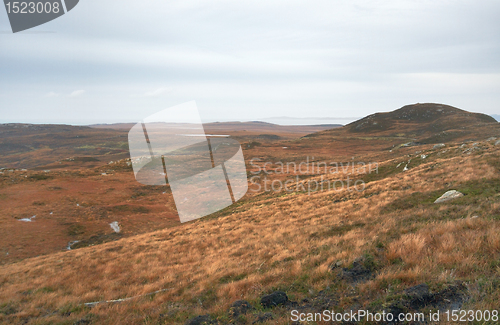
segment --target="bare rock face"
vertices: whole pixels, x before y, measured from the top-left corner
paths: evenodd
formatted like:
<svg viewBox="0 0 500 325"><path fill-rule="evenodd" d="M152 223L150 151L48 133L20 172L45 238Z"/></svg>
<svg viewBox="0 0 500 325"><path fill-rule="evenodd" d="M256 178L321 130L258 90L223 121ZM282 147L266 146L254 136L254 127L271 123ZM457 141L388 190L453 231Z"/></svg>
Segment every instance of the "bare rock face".
<svg viewBox="0 0 500 325"><path fill-rule="evenodd" d="M261 305L265 308L271 308L279 305L283 305L287 303L289 301L287 296L285 292L279 291L275 291L269 295L263 296L261 299Z"/></svg>
<svg viewBox="0 0 500 325"><path fill-rule="evenodd" d="M404 291L404 295L400 301L397 301L385 308L386 312L393 314L393 319L395 320L399 318L401 314L417 311L421 311L425 308L437 309L441 312L456 310L460 310L462 306L469 298L469 293L465 284L459 281L436 293L431 293L427 284L422 284L409 288ZM386 324L401 324L398 322L389 322ZM421 324L421 322L416 323Z"/></svg>
<svg viewBox="0 0 500 325"><path fill-rule="evenodd" d="M272 320L273 318L273 314L269 312L265 313L260 313L257 315L257 319L251 324L256 324Z"/></svg>
<svg viewBox="0 0 500 325"><path fill-rule="evenodd" d="M371 269L365 265L365 258L361 257L355 260L352 264L352 267L348 268L343 268L340 277L348 282L352 284L356 284L356 283L365 281L372 277L373 273Z"/></svg>
<svg viewBox="0 0 500 325"><path fill-rule="evenodd" d="M185 322L185 325L209 325L214 324L214 322L208 314L207 315L203 315L197 316Z"/></svg>
<svg viewBox="0 0 500 325"><path fill-rule="evenodd" d="M236 300L231 306L228 312L233 319L237 318L239 315L244 314L254 309L252 305L248 302L244 300Z"/></svg>
<svg viewBox="0 0 500 325"><path fill-rule="evenodd" d="M440 203L455 199L460 197L464 196L464 194L455 190L450 190L445 193L440 197L433 202L436 203Z"/></svg>

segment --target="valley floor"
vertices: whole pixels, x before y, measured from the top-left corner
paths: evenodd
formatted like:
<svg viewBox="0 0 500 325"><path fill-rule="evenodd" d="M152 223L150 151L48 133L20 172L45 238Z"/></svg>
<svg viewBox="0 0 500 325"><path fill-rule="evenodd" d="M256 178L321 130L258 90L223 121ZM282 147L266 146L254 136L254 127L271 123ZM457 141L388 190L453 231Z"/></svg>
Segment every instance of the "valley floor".
<svg viewBox="0 0 500 325"><path fill-rule="evenodd" d="M441 148L430 145L398 149L379 162L378 173L350 175L351 179L364 179L365 191L348 190L307 192L298 188L290 192L263 192L248 196L236 204L211 216L174 227L87 247L30 258L0 266L0 321L6 324L185 324L199 315L209 315L201 319L220 324L251 324L260 320L262 324L292 324L291 311L318 312L327 309L338 312L355 310L415 312L458 307L467 310L500 310L500 147L490 140L476 143L451 143ZM267 309L261 303L261 297L277 291L285 292L290 301ZM236 315L228 310L236 300L246 300L253 308ZM435 200L448 190L457 190L465 196L435 205ZM102 303L89 306L84 303L121 299L136 297L119 303ZM303 181L319 180L322 175L308 175ZM340 175L328 175L334 181ZM296 175L281 175L292 179ZM420 296L412 296L418 289Z"/></svg>

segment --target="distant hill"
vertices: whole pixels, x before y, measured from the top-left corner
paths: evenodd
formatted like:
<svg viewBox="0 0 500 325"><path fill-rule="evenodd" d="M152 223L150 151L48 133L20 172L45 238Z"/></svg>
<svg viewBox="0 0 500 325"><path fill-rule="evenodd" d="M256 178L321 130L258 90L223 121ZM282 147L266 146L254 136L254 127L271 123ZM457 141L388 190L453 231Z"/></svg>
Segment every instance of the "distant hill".
<svg viewBox="0 0 500 325"><path fill-rule="evenodd" d="M409 107L377 116L367 121L388 124L392 129L365 132L361 129L372 125L359 123L286 141L281 140L244 147L251 189L262 184L256 193L252 190L235 204L198 220L179 224L171 186L150 186L137 183L131 168L124 162L73 171L0 171L0 318L3 324L143 324L146 318L150 324L239 324L288 324L293 308L303 315L317 315L318 310L358 309L368 305L373 314L384 311L397 319L400 312L421 315L431 309L498 310L500 225L498 221L500 202L499 162L500 146L491 141L446 143L444 148L429 145L394 147L413 140L402 135L388 136L392 133L423 132L421 136L451 134L470 139L485 136L500 138L500 124L485 118L442 106ZM207 183L186 182L207 198L216 198ZM452 189L465 195L434 205L435 200ZM474 278L481 279L481 285L466 285ZM118 131L94 129L92 133ZM469 124L464 126L463 115L468 116Z"/></svg>
<svg viewBox="0 0 500 325"><path fill-rule="evenodd" d="M336 124L345 125L351 122L359 119L361 117L309 117L299 118L295 117L279 116L281 117L260 118L259 121L267 122L275 124L284 125L309 125L332 124Z"/></svg>
<svg viewBox="0 0 500 325"><path fill-rule="evenodd" d="M9 123L11 124L0 124L0 168L31 168L40 167L68 157L91 156L99 156L99 160L107 161L121 159L128 157L127 134L123 131L107 129L97 129L84 126L58 125L45 124L41 125ZM89 165L95 165L94 161Z"/></svg>
<svg viewBox="0 0 500 325"><path fill-rule="evenodd" d="M293 133L310 133L335 128L342 127L342 124L330 124L326 123L322 124L300 125L280 125L262 121L257 121L243 122L235 121L233 122L219 122L205 123L203 124L205 131L211 133L223 131L236 132L240 131L255 132L271 132L275 131ZM103 124L89 125L89 127L102 129L129 130L136 124L133 123L117 123L113 124Z"/></svg>
<svg viewBox="0 0 500 325"><path fill-rule="evenodd" d="M483 140L493 137L500 138L500 124L492 117L484 114L468 112L464 110L444 104L427 103L407 105L390 112L372 114L342 127L313 133L303 137L299 143L290 143L289 146L317 152L323 150L334 152L339 156L345 157L378 152L380 153L402 145L409 146L442 143L459 142Z"/></svg>
<svg viewBox="0 0 500 325"><path fill-rule="evenodd" d="M384 149L390 146L411 142L423 144L475 139L500 136L498 131L499 124L493 117L483 114L467 112L458 108L442 104L427 103L408 105L391 112L373 114L344 126L335 124L313 125L280 125L264 122L225 122L204 124L205 132L209 134L219 134L230 135L248 148L258 145L274 143L281 150L302 150L307 147L316 150L334 150L339 153L351 154ZM128 130L134 125L131 123L84 126L16 124L0 124L0 168L29 168L46 169L92 167L105 163L129 157L128 148ZM301 137L299 143L294 140ZM383 143L378 140L384 138Z"/></svg>
<svg viewBox="0 0 500 325"><path fill-rule="evenodd" d="M309 134L326 130L343 127L339 124L304 125L281 125L260 121L243 122L235 121L233 122L215 122L203 124L204 130L207 135L211 135L220 134L229 135L235 139L243 142L247 140L257 139L261 140L265 139L272 140L292 138L300 137ZM90 125L90 127L98 129L109 129L127 132L135 125L132 123L117 123L115 124L106 124Z"/></svg>
<svg viewBox="0 0 500 325"><path fill-rule="evenodd" d="M47 124L41 125L13 123L9 124L0 124L0 168L11 168L48 169L93 167L129 157L128 144L128 131L133 127L133 123L104 124L88 126L54 125ZM334 128L341 125L300 125L284 126L263 122L223 122L203 124L206 134L222 134L231 136L242 143L255 141L264 142L292 139L316 132Z"/></svg>
<svg viewBox="0 0 500 325"><path fill-rule="evenodd" d="M490 116L497 120L499 123L500 121L500 115L496 114L490 114Z"/></svg>
<svg viewBox="0 0 500 325"><path fill-rule="evenodd" d="M418 104L408 105L394 111L385 113L378 113L370 115L362 119L349 124L345 127L352 132L362 132L364 133L380 131L388 132L395 131L400 131L422 133L429 132L436 132L459 128L476 123L494 123L497 121L490 116L484 114L468 112L451 106L440 104L427 103L425 104Z"/></svg>
<svg viewBox="0 0 500 325"><path fill-rule="evenodd" d="M391 112L373 114L347 125L343 129L344 131L353 134L368 134L380 136L403 136L413 138L423 143L431 143L448 141L475 133L477 133L477 128L483 126L497 124L497 121L493 117L479 113L473 113L454 107L448 105L432 103L418 104L406 105L401 108Z"/></svg>

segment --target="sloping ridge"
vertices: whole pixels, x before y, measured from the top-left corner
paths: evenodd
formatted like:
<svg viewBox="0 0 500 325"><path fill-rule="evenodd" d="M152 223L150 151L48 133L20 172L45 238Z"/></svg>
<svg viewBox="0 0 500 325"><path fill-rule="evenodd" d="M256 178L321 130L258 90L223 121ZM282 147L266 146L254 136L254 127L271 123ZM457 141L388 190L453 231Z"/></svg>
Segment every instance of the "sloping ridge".
<svg viewBox="0 0 500 325"><path fill-rule="evenodd" d="M404 133L411 132L417 135L422 135L427 132L433 133L438 132L455 129L459 129L476 124L489 123L497 123L495 119L485 114L468 112L448 105L432 103L405 105L404 107L391 112L373 114L345 126L346 131L354 133L369 133L378 132L397 133L402 132Z"/></svg>

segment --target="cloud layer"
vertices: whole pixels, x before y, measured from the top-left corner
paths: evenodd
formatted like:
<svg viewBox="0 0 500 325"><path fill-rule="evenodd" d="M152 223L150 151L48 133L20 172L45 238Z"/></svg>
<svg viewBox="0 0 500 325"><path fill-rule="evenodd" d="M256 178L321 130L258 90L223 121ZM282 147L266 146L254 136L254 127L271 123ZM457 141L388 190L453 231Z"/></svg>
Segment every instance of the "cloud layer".
<svg viewBox="0 0 500 325"><path fill-rule="evenodd" d="M500 77L500 2L488 0L478 3L470 0L456 1L401 0L381 1L170 1L152 0L145 2L125 0L118 3L85 1L65 16L36 28L32 31L55 31L55 33L0 33L0 72L0 122L90 123L134 121L167 107L195 99L204 120L250 120L272 116L321 117L363 116L376 111L389 111L414 102L441 102L473 111L498 114ZM0 10L0 31L9 30L5 11Z"/></svg>

